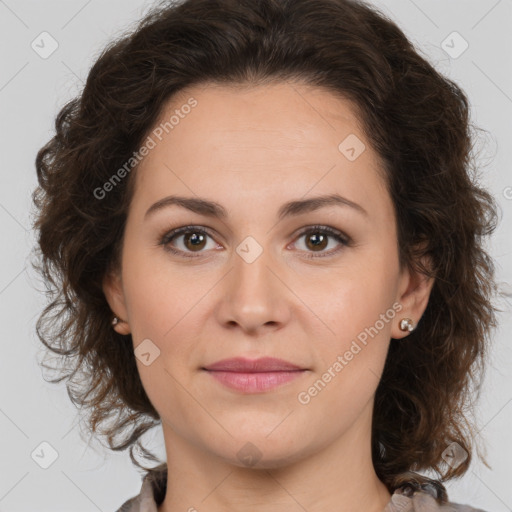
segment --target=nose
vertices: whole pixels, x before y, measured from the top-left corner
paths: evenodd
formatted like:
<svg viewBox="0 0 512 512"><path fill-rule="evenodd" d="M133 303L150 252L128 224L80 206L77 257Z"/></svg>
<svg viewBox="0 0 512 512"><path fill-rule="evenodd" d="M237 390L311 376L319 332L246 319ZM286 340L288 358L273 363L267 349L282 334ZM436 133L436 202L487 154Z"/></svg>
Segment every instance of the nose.
<svg viewBox="0 0 512 512"><path fill-rule="evenodd" d="M262 331L281 328L288 322L291 315L291 308L290 299L293 295L286 284L282 275L284 266L280 265L272 258L269 250L263 250L256 259L249 258L241 251L233 255L233 265L229 273L225 277L219 305L217 309L218 320L223 326L231 329L238 328L247 333L253 334Z"/></svg>

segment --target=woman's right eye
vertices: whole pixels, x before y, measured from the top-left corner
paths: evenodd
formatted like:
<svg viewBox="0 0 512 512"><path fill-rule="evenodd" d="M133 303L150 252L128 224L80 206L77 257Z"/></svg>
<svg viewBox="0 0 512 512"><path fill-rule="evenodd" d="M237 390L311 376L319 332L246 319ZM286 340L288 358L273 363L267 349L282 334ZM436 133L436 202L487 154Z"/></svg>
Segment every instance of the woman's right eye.
<svg viewBox="0 0 512 512"><path fill-rule="evenodd" d="M181 255L188 257L197 257L201 255L193 255L194 252L201 252L201 250L205 248L207 238L212 236L202 228L197 228L193 226L186 226L171 231L165 234L160 241L164 248L174 254ZM177 249L170 243L183 238L182 242L184 249L181 248Z"/></svg>

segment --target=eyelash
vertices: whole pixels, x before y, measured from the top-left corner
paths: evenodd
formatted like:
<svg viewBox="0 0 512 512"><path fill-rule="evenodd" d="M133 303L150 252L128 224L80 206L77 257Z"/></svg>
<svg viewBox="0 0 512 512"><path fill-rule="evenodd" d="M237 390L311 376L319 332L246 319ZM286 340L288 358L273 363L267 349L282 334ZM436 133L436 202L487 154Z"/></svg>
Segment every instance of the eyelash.
<svg viewBox="0 0 512 512"><path fill-rule="evenodd" d="M195 255L176 249L169 245L172 240L180 235L191 232L207 235L213 238L212 234L207 230L198 226L191 225L178 228L164 234L159 244L164 246L164 249L176 255L188 258L194 258L201 257L201 253ZM330 236L340 243L343 246L350 246L352 241L350 238L339 231L327 226L317 225L309 227L301 232L297 237L297 239L305 235L312 233L319 233ZM304 256L309 259L314 259L324 257L330 257L335 255L342 249L341 248L325 253L317 253L311 252L310 255Z"/></svg>

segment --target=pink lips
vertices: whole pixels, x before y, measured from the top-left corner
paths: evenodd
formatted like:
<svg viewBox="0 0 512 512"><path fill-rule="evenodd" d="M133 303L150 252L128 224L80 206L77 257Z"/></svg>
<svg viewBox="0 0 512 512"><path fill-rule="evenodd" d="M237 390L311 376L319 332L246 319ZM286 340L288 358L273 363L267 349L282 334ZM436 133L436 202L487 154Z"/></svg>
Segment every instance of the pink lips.
<svg viewBox="0 0 512 512"><path fill-rule="evenodd" d="M279 359L267 357L253 360L238 357L238 358L225 359L203 368L211 375L223 384L233 389L247 393L253 393L262 392L276 387L292 380L303 374L306 370L289 362Z"/></svg>

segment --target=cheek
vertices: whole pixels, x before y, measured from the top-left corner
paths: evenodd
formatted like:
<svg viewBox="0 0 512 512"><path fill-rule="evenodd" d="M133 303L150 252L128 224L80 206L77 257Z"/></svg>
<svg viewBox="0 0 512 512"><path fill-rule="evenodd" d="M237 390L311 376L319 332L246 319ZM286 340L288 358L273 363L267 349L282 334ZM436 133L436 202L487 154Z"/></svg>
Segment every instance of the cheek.
<svg viewBox="0 0 512 512"><path fill-rule="evenodd" d="M328 327L321 327L323 334L319 335L319 329L315 333L315 355L318 362L308 387L304 387L302 398L308 402L309 416L324 417L326 410L340 421L335 428L344 428L351 424L374 394L382 373L389 347L391 326L397 313L393 307L392 284L388 278L382 278L382 269L374 266L371 272L352 272L343 279L331 283L328 294L318 298L316 304L311 308L325 323Z"/></svg>
<svg viewBox="0 0 512 512"><path fill-rule="evenodd" d="M338 340L334 345L337 350L342 349L360 334L365 332L376 324L378 335L372 330L374 336L385 339L389 334L391 327L391 321L396 312L392 307L395 296L396 278L396 269L392 263L377 255L359 253L352 258L347 258L342 266L335 268L327 275L317 281L316 292L307 294L307 304L321 322L319 324L325 334L324 338L330 346L334 340ZM381 315L387 316L383 324ZM306 297L304 288L301 293Z"/></svg>
<svg viewBox="0 0 512 512"><path fill-rule="evenodd" d="M195 273L193 283L190 279L190 272L186 273L176 265L172 266L162 256L133 251L123 264L123 273L124 289L129 315L134 349L136 353L149 351L154 362L147 366L138 359L137 363L142 382L151 400L176 402L179 397L179 382L184 382L190 377L187 373L187 364L195 364L194 354L195 340L205 320L197 316L204 315L204 297L217 280L215 276L202 276L200 272Z"/></svg>
<svg viewBox="0 0 512 512"><path fill-rule="evenodd" d="M198 303L208 288L208 282L211 278L197 274L192 283L188 276L190 272L186 273L177 265L168 262L162 248L151 248L151 251L126 251L128 255L123 262L123 278L125 295L134 341L153 336L163 342L168 338L172 337L174 331L180 328L181 323L187 322L187 317Z"/></svg>
<svg viewBox="0 0 512 512"><path fill-rule="evenodd" d="M190 411L190 397L186 390L191 390L189 365L193 364L195 316L199 310L194 308L202 294L184 293L185 287L181 288L181 284L168 286L162 279L158 279L158 272L134 275L131 281L130 302L133 346L137 359L137 368L143 386L150 401L162 417L171 422L176 421L186 423L200 420L200 411ZM150 352L151 363L146 366L139 354Z"/></svg>

